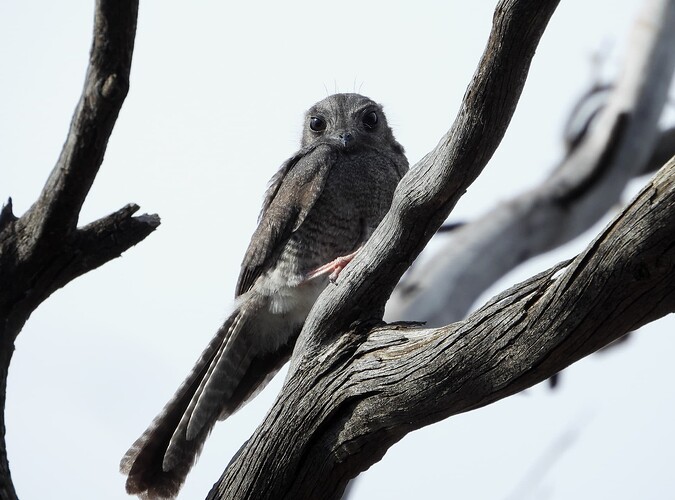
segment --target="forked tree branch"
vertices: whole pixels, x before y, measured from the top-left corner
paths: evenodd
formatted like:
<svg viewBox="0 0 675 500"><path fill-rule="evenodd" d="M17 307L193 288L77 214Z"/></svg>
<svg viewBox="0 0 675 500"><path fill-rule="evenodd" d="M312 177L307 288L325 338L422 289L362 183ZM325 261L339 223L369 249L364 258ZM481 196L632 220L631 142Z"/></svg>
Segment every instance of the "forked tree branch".
<svg viewBox="0 0 675 500"><path fill-rule="evenodd" d="M24 215L17 219L8 211L3 218L5 222L0 235L0 281L12 284L0 293L0 315L5 321L6 340L11 344L32 311L49 295L76 277L93 269L114 258L143 239L160 224L157 215L131 217L138 207L130 205L81 229L76 228L80 209L100 167L111 132L129 88L129 75L135 35L138 6L137 0L112 1L101 0L96 4L94 38L83 92L76 109L63 150L38 199ZM98 240L92 238L95 231L108 237Z"/></svg>
<svg viewBox="0 0 675 500"><path fill-rule="evenodd" d="M339 498L349 480L380 459L386 449L404 434L399 428L388 430L387 423L373 434L368 431L368 426L359 428L367 437L351 446L351 417L365 397L360 391L368 387L360 382L352 388L358 396L354 399L349 393L355 362L365 354L361 350L373 336L372 326L380 322L386 301L399 279L441 224L466 189L480 173L504 135L521 94L533 55L546 26L557 5L558 0L502 0L497 7L488 44L467 92L455 123L439 143L401 182L395 194L391 209L374 234L354 260L343 272L334 287L329 287L321 296L309 316L297 342L287 379L275 406L259 429L240 451L209 495L210 499L290 499ZM277 419L283 414L295 416L284 423ZM413 421L418 427L431 420L428 415L421 421ZM395 416L381 414L385 421L395 422ZM340 396L334 399L334 388L339 388ZM319 387L328 390L318 398ZM399 374L391 372L393 379L400 381ZM413 420L405 425L411 431Z"/></svg>
<svg viewBox="0 0 675 500"><path fill-rule="evenodd" d="M120 2L104 0L98 2L94 22L94 37L83 91L72 119L69 132L59 158L38 199L27 214L31 228L47 244L51 238L60 238L63 233L72 231L76 227L80 210L102 162L107 144L123 102L129 90L129 77L136 30L138 2L127 0Z"/></svg>
<svg viewBox="0 0 675 500"><path fill-rule="evenodd" d="M347 480L380 459L387 449L409 432L452 415L475 409L516 393L539 382L626 333L675 310L675 162L673 158L623 212L575 260L562 263L502 293L463 321L435 329L421 329L398 324L376 326L356 325L332 343L326 343L315 351L315 360L302 356L266 419L234 459L209 498L309 499L314 498L336 499Z"/></svg>
<svg viewBox="0 0 675 500"><path fill-rule="evenodd" d="M10 475L5 446L4 411L7 373L16 337L31 314L51 293L81 275L115 258L150 234L160 223L157 215L132 216L139 208L131 204L78 230L77 224L81 208L102 162L109 137L129 88L129 75L135 35L138 6L137 0L98 0L95 11L94 38L83 93L77 106L63 150L38 199L25 214L18 218L12 212L11 199L0 213L0 341L0 429L0 499L17 499Z"/></svg>

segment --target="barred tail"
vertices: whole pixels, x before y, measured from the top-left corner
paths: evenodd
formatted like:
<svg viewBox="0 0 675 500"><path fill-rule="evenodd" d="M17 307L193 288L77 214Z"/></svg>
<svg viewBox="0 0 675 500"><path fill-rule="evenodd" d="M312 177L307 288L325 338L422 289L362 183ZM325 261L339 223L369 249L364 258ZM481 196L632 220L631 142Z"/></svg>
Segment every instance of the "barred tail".
<svg viewBox="0 0 675 500"><path fill-rule="evenodd" d="M198 456L216 421L230 415L266 384L271 377L287 360L293 348L294 339L272 352L263 352L254 329L255 314L238 308L224 323L204 351L189 375L172 398L143 434L129 449L120 463L121 472L128 475L126 486L127 492L149 500L172 498L176 496Z"/></svg>

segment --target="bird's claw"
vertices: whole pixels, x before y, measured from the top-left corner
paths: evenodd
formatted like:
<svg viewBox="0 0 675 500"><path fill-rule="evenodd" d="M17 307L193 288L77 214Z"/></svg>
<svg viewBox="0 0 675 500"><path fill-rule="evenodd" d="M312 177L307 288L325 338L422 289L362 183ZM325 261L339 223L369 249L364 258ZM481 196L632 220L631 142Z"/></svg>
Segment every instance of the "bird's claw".
<svg viewBox="0 0 675 500"><path fill-rule="evenodd" d="M341 256L309 273L306 278L307 280L311 280L317 277L329 274L328 278L329 282L334 284L344 268L353 259L357 252L356 251L344 256Z"/></svg>

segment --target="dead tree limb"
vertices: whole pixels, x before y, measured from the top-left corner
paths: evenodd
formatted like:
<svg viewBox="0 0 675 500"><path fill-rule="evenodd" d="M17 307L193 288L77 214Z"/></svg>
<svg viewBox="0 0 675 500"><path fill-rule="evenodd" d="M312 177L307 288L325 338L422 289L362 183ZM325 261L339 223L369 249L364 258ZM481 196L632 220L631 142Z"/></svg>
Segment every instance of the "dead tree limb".
<svg viewBox="0 0 675 500"><path fill-rule="evenodd" d="M4 409L8 369L17 336L33 311L55 291L79 276L115 258L150 234L160 223L157 215L132 216L139 208L132 204L81 228L77 227L80 210L102 162L109 137L129 88L129 77L136 29L138 0L98 0L95 11L93 43L84 88L73 117L68 135L59 158L37 200L24 215L17 218L12 212L11 199L0 213L0 346L0 427L0 499L17 499L11 479L5 445Z"/></svg>
<svg viewBox="0 0 675 500"><path fill-rule="evenodd" d="M209 495L210 499L283 499L339 498L349 480L381 458L387 448L406 433L397 428L388 433L386 421L394 417L381 414L385 425L373 433L363 427L366 437L351 447L350 417L363 401L360 395L352 400L348 389L352 363L364 354L358 349L376 334L369 329L381 321L385 303L401 276L433 235L466 189L480 173L503 137L519 98L538 42L557 5L558 0L504 0L497 6L489 41L453 126L440 142L402 181L394 197L392 208L361 252L344 271L337 283L322 294L307 320L296 345L287 380L274 408L253 436L242 448ZM314 393L305 399L298 389L326 387L326 383L343 389L337 400L327 391L321 399ZM278 419L282 408L297 416L283 424ZM419 427L433 420L428 416L413 423ZM388 407L381 410L395 413L395 408ZM355 394L367 387L357 385ZM412 431L411 420L405 426ZM341 434L347 442L338 442Z"/></svg>
<svg viewBox="0 0 675 500"><path fill-rule="evenodd" d="M636 176L660 168L675 152L675 129L660 131L658 123L666 103L675 65L675 32L672 28L675 18L673 5L660 2L648 2L636 21L628 46L628 53L619 77L608 94L605 106L581 141L541 185L496 206L480 218L454 230L446 241L424 265L414 267L395 291L387 307L389 320L405 319L424 320L431 326L438 326L463 319L480 294L506 273L528 259L564 244L588 229L610 210L616 208L626 184Z"/></svg>
<svg viewBox="0 0 675 500"><path fill-rule="evenodd" d="M442 419L483 406L528 388L625 334L675 310L675 162L671 161L623 212L574 261L562 263L500 294L465 320L438 329L418 329L396 324L377 326L357 324L333 342L325 342L308 357L298 352L294 369L267 418L234 459L209 498L335 498L347 480L379 460L386 450L409 432Z"/></svg>

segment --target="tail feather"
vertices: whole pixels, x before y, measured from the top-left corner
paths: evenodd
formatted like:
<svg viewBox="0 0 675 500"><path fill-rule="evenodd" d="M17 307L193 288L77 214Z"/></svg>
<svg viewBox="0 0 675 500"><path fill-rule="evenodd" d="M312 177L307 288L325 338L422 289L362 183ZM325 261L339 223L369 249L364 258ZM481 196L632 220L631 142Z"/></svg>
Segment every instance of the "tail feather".
<svg viewBox="0 0 675 500"><path fill-rule="evenodd" d="M221 357L214 362L215 367L204 387L202 394L200 394L185 430L186 435L188 439L199 433L204 426L217 420L223 408L226 401L230 398L245 375L252 360L258 353L248 338L242 338L236 350L226 350Z"/></svg>
<svg viewBox="0 0 675 500"><path fill-rule="evenodd" d="M256 341L257 325L253 313L239 308L223 324L200 357L194 368L173 397L144 433L132 446L122 459L120 466L121 471L128 475L126 486L127 492L149 500L172 498L176 496L192 467L216 421L232 414L263 387L290 357L297 335L289 335L286 343L266 352L261 350L260 343Z"/></svg>
<svg viewBox="0 0 675 500"><path fill-rule="evenodd" d="M145 498L152 499L172 498L176 495L200 451L207 436L208 430L185 445L180 458L170 470L163 467L164 457L172 437L192 399L202 383L215 357L229 337L232 323L238 315L236 311L225 322L203 352L192 371L160 413L153 421L143 435L136 440L121 460L120 467L121 472L128 475L126 489L129 494L143 494Z"/></svg>
<svg viewBox="0 0 675 500"><path fill-rule="evenodd" d="M255 354L252 344L252 336L245 329L247 324L246 311L239 311L231 321L228 334L211 360L208 368L175 430L164 458L164 469L172 468L176 460L181 460L182 450L186 443L193 440L202 433L203 429L208 428L207 434L215 423L222 407L227 401L243 376L250 363L251 359Z"/></svg>

